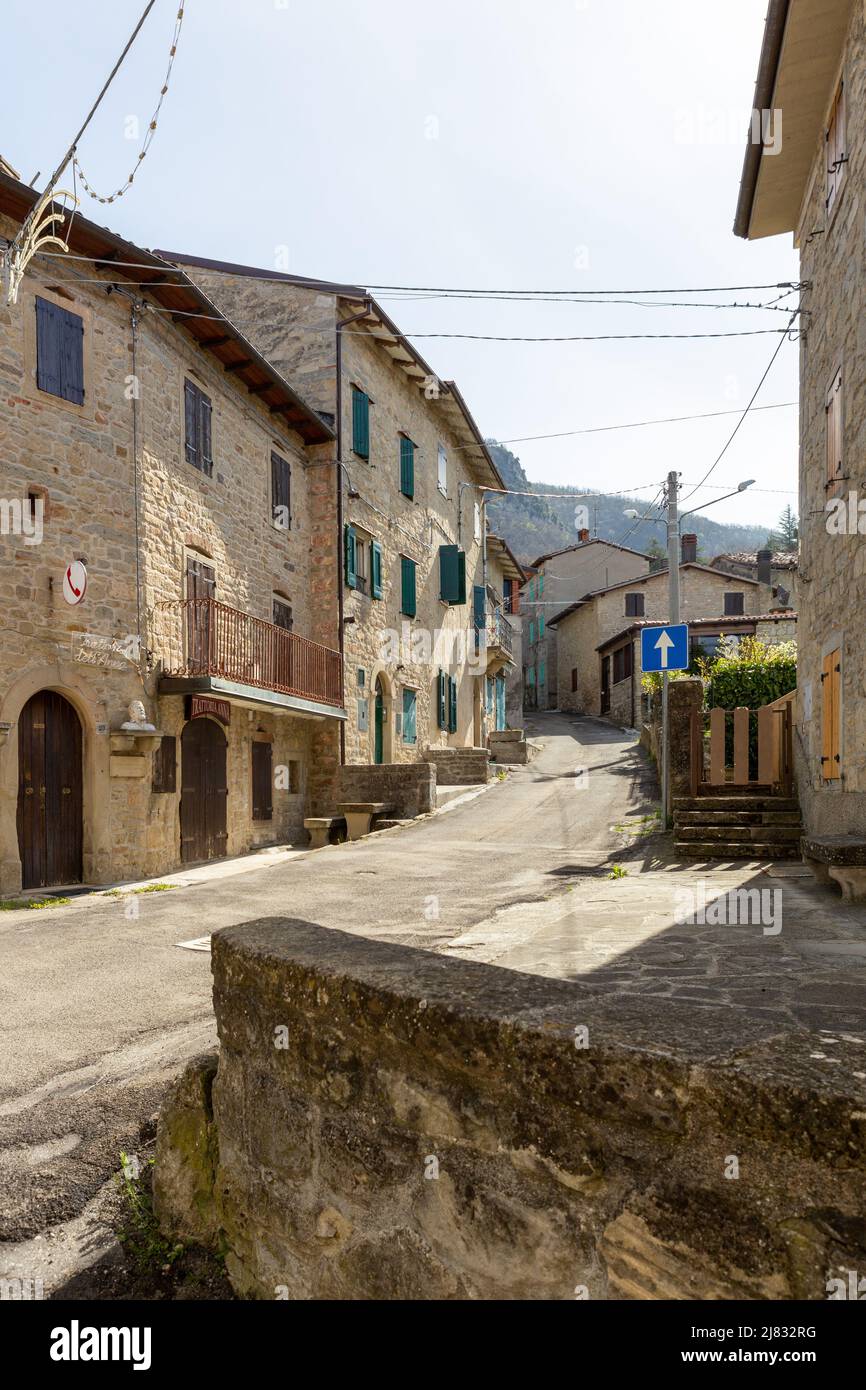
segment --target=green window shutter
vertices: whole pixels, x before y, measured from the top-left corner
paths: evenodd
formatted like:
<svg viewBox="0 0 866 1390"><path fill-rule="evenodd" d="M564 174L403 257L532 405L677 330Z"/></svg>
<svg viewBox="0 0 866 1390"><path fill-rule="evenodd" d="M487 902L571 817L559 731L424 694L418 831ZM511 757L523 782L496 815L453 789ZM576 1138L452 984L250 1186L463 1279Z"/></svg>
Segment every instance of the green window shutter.
<svg viewBox="0 0 866 1390"><path fill-rule="evenodd" d="M529 627L529 644L532 645L535 639L534 636L534 622L530 620Z"/></svg>
<svg viewBox="0 0 866 1390"><path fill-rule="evenodd" d="M410 499L414 499L414 458L415 446L412 440L402 435L400 441L400 492Z"/></svg>
<svg viewBox="0 0 866 1390"><path fill-rule="evenodd" d="M415 562L405 556L401 556L401 611L406 617L416 617L416 567Z"/></svg>
<svg viewBox="0 0 866 1390"><path fill-rule="evenodd" d="M545 663L542 661L539 666L539 684L545 684L546 676L546 672Z"/></svg>
<svg viewBox="0 0 866 1390"><path fill-rule="evenodd" d="M539 638L543 638L545 631L545 619L543 613L539 617Z"/></svg>
<svg viewBox="0 0 866 1390"><path fill-rule="evenodd" d="M403 693L403 712L402 731L403 743L414 744L417 740L417 728L416 717L417 707L415 690L404 688Z"/></svg>
<svg viewBox="0 0 866 1390"><path fill-rule="evenodd" d="M357 588L356 559L356 534L354 529L348 522L345 527L345 578L347 586L353 589Z"/></svg>
<svg viewBox="0 0 866 1390"><path fill-rule="evenodd" d="M372 540L371 545L371 596L375 599L382 599L382 551L380 543Z"/></svg>
<svg viewBox="0 0 866 1390"><path fill-rule="evenodd" d="M449 732L453 733L457 731L457 682L456 677L449 677L448 726Z"/></svg>
<svg viewBox="0 0 866 1390"><path fill-rule="evenodd" d="M447 691L447 678L445 673L441 669L438 674L437 683L437 706L438 716L437 721L439 729L446 730L448 726L448 719L447 704L448 700Z"/></svg>
<svg viewBox="0 0 866 1390"><path fill-rule="evenodd" d="M353 451L362 458L369 459L370 450L369 409L370 404L369 397L357 387L353 386L352 408L353 432Z"/></svg>
<svg viewBox="0 0 866 1390"><path fill-rule="evenodd" d="M466 604L466 562L465 553L453 545L441 545L439 550L440 564L440 596L442 600L452 605Z"/></svg>

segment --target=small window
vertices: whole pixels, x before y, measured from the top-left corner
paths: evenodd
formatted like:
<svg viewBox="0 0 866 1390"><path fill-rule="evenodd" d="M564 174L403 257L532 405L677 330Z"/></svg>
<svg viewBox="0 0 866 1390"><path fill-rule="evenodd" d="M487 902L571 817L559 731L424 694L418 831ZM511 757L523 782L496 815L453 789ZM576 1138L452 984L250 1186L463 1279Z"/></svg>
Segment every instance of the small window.
<svg viewBox="0 0 866 1390"><path fill-rule="evenodd" d="M352 390L352 404L353 452L363 459L369 459L370 453L370 397L358 387L353 385Z"/></svg>
<svg viewBox="0 0 866 1390"><path fill-rule="evenodd" d="M645 616L645 595L640 592L630 592L625 595L625 616L629 617L642 618Z"/></svg>
<svg viewBox="0 0 866 1390"><path fill-rule="evenodd" d="M255 741L252 745L252 820L271 820L273 815L272 796L272 746L270 742Z"/></svg>
<svg viewBox="0 0 866 1390"><path fill-rule="evenodd" d="M406 556L401 556L401 612L404 616L415 617L417 609L416 584L416 563Z"/></svg>
<svg viewBox="0 0 866 1390"><path fill-rule="evenodd" d="M438 489L443 496L447 496L447 454L444 446L440 444L438 447L438 472L437 483Z"/></svg>
<svg viewBox="0 0 866 1390"><path fill-rule="evenodd" d="M843 383L841 367L834 377L825 399L826 433L826 490L829 496L837 496L840 481L844 479L844 461L843 438L844 423L843 412Z"/></svg>
<svg viewBox="0 0 866 1390"><path fill-rule="evenodd" d="M846 121L846 101L844 83L840 83L831 112L829 125L825 134L826 170L826 209L829 214L843 186L848 160Z"/></svg>
<svg viewBox="0 0 866 1390"><path fill-rule="evenodd" d="M212 404L210 398L194 383L186 378L184 386L185 426L185 450L187 462L208 476L212 476L213 469L212 450Z"/></svg>
<svg viewBox="0 0 866 1390"><path fill-rule="evenodd" d="M355 586L356 590L366 595L369 591L369 563L370 541L363 533L356 531Z"/></svg>
<svg viewBox="0 0 866 1390"><path fill-rule="evenodd" d="M576 692L578 688L578 673L577 668L572 668L571 673L571 689L572 693Z"/></svg>
<svg viewBox="0 0 866 1390"><path fill-rule="evenodd" d="M631 643L616 650L613 655L613 680L614 684L630 678L632 674L633 664L633 651Z"/></svg>
<svg viewBox="0 0 866 1390"><path fill-rule="evenodd" d="M291 475L289 462L273 451L271 457L271 493L272 521L275 528L286 531L291 528Z"/></svg>
<svg viewBox="0 0 866 1390"><path fill-rule="evenodd" d="M176 793L176 740L174 736L168 735L162 737L153 757L152 793Z"/></svg>
<svg viewBox="0 0 866 1390"><path fill-rule="evenodd" d="M42 391L77 405L84 403L84 323L80 316L37 296L35 300L37 324L37 388Z"/></svg>
<svg viewBox="0 0 866 1390"><path fill-rule="evenodd" d="M735 592L726 592L724 596L724 612L725 616L738 616L744 614L744 593L740 591Z"/></svg>
<svg viewBox="0 0 866 1390"><path fill-rule="evenodd" d="M275 626L290 633L293 629L293 614L291 605L283 599L274 596L272 607L272 620Z"/></svg>
<svg viewBox="0 0 866 1390"><path fill-rule="evenodd" d="M821 767L822 777L827 781L840 780L841 773L841 651L837 649L823 657L821 679L822 713L822 746Z"/></svg>
<svg viewBox="0 0 866 1390"><path fill-rule="evenodd" d="M406 436L400 436L400 492L409 499L414 499L414 462L415 446L413 441Z"/></svg>
<svg viewBox="0 0 866 1390"><path fill-rule="evenodd" d="M417 722L416 718L417 704L417 694L415 690L404 686L402 694L402 737L405 744L415 744L417 740Z"/></svg>

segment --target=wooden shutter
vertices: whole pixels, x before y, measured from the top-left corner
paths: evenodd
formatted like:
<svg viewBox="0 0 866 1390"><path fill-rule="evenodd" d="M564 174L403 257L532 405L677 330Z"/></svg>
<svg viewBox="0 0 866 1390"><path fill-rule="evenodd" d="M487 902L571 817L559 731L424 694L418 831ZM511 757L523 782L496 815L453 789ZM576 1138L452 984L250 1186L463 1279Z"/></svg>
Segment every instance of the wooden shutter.
<svg viewBox="0 0 866 1390"><path fill-rule="evenodd" d="M401 436L400 443L400 491L410 499L414 498L414 453L415 447L413 441L405 436Z"/></svg>
<svg viewBox="0 0 866 1390"><path fill-rule="evenodd" d="M345 577L347 586L352 589L357 588L357 537L353 526L347 523L345 527L344 539Z"/></svg>
<svg viewBox="0 0 866 1390"><path fill-rule="evenodd" d="M199 447L199 425L198 390L192 382L185 380L184 387L185 435L185 449L186 459L193 467L198 467Z"/></svg>
<svg viewBox="0 0 866 1390"><path fill-rule="evenodd" d="M726 592L724 596L724 614L728 616L744 615L744 594L741 592Z"/></svg>
<svg viewBox="0 0 866 1390"><path fill-rule="evenodd" d="M824 657L822 664L821 686L822 690L822 752L821 761L822 775L825 780L838 780L841 775L841 653L838 649Z"/></svg>
<svg viewBox="0 0 866 1390"><path fill-rule="evenodd" d="M174 736L167 735L162 737L153 758L152 793L176 793L176 740Z"/></svg>
<svg viewBox="0 0 866 1390"><path fill-rule="evenodd" d="M369 440L369 397L357 387L353 386L353 451L362 458L369 458L370 447Z"/></svg>
<svg viewBox="0 0 866 1390"><path fill-rule="evenodd" d="M417 609L416 602L416 567L414 562L405 556L401 556L401 612L407 617L415 617Z"/></svg>
<svg viewBox="0 0 866 1390"><path fill-rule="evenodd" d="M458 690L456 677L451 676L449 680L448 721L448 726L449 732L454 733L457 729L457 700Z"/></svg>
<svg viewBox="0 0 866 1390"><path fill-rule="evenodd" d="M382 551L381 544L373 540L370 547L371 565L371 596L375 599L382 599Z"/></svg>
<svg viewBox="0 0 866 1390"><path fill-rule="evenodd" d="M61 396L60 343L60 326L56 306L36 296L37 334L37 385L39 389L57 396Z"/></svg>
<svg viewBox="0 0 866 1390"><path fill-rule="evenodd" d="M413 689L403 688L403 718L402 735L404 743L415 744L417 737L417 704L416 693Z"/></svg>
<svg viewBox="0 0 866 1390"><path fill-rule="evenodd" d="M486 629L486 592L483 585L473 585L473 618L475 633L475 642L476 650L480 648L481 635Z"/></svg>
<svg viewBox="0 0 866 1390"><path fill-rule="evenodd" d="M828 495L835 497L838 483L843 477L843 404L842 371L841 368L836 374L825 399L826 430L826 463Z"/></svg>
<svg viewBox="0 0 866 1390"><path fill-rule="evenodd" d="M257 741L252 743L252 819L257 820L271 820L273 815L272 796L272 746L270 742L261 742Z"/></svg>
<svg viewBox="0 0 866 1390"><path fill-rule="evenodd" d="M81 405L84 401L84 370L83 349L84 327L81 317L61 308L61 392L63 399Z"/></svg>
<svg viewBox="0 0 866 1390"><path fill-rule="evenodd" d="M291 525L291 475L289 462L276 453L272 451L271 461L272 520L287 530Z"/></svg>
<svg viewBox="0 0 866 1390"><path fill-rule="evenodd" d="M644 617L644 595L641 593L627 593L626 597L625 616L636 617Z"/></svg>
<svg viewBox="0 0 866 1390"><path fill-rule="evenodd" d="M455 545L441 545L439 550L440 564L440 598L451 605L466 604L466 554Z"/></svg>
<svg viewBox="0 0 866 1390"><path fill-rule="evenodd" d="M83 347L84 327L82 317L37 296L35 300L37 320L37 386L41 390L78 405L84 402L84 358Z"/></svg>
<svg viewBox="0 0 866 1390"><path fill-rule="evenodd" d="M212 432L212 406L210 398L203 393L199 392L200 429L199 438L199 451L200 459L199 466L206 475L211 476L213 471L211 436Z"/></svg>
<svg viewBox="0 0 866 1390"><path fill-rule="evenodd" d="M443 730L448 728L448 691L446 674L440 669L437 680L437 719L438 727Z"/></svg>

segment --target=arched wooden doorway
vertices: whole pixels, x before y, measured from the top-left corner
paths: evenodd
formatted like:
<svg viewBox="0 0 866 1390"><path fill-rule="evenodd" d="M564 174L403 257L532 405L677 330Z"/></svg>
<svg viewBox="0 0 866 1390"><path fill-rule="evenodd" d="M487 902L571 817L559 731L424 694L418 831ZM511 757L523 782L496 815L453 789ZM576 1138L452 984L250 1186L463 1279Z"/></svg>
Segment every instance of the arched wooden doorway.
<svg viewBox="0 0 866 1390"><path fill-rule="evenodd" d="M182 862L197 862L225 856L227 851L227 798L226 739L219 725L209 718L201 717L189 721L184 728L181 738L181 763L182 791L180 807L181 856Z"/></svg>
<svg viewBox="0 0 866 1390"><path fill-rule="evenodd" d="M43 689L32 696L22 710L18 721L19 773L17 825L23 889L31 889L80 882L82 877L83 811L82 784L82 733L80 721L74 707L58 692Z"/></svg>

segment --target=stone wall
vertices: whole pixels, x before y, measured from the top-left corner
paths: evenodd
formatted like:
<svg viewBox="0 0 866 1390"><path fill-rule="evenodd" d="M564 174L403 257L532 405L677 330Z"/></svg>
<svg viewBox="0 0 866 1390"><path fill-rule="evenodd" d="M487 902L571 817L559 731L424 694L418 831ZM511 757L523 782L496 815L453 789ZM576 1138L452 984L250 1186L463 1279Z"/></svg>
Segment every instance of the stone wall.
<svg viewBox="0 0 866 1390"><path fill-rule="evenodd" d="M337 798L330 812L335 814L339 801L384 802L393 808L393 814L400 818L409 818L431 813L436 807L436 769L432 762L419 762L408 764L347 764L340 769Z"/></svg>
<svg viewBox="0 0 866 1390"><path fill-rule="evenodd" d="M487 748L446 749L429 748L424 756L436 767L437 782L439 786L474 785L488 781L490 776L490 755Z"/></svg>
<svg viewBox="0 0 866 1390"><path fill-rule="evenodd" d="M293 919L269 919L214 934L214 998L221 1048L211 1099L212 1059L196 1063L163 1109L158 1129L155 1189L158 1216L165 1232L219 1246L237 1294L260 1299L823 1299L834 1266L863 1269L866 1166L863 1130L841 1067L816 1067L810 1035L785 1039L781 1058L773 1042L744 1039L720 1057L709 1010L696 1033L674 1029L664 1048L658 1047L658 1016L636 1001L623 1028L605 1005L600 1014L574 985L365 939ZM729 1181L731 1155L738 1155L739 1181Z"/></svg>

